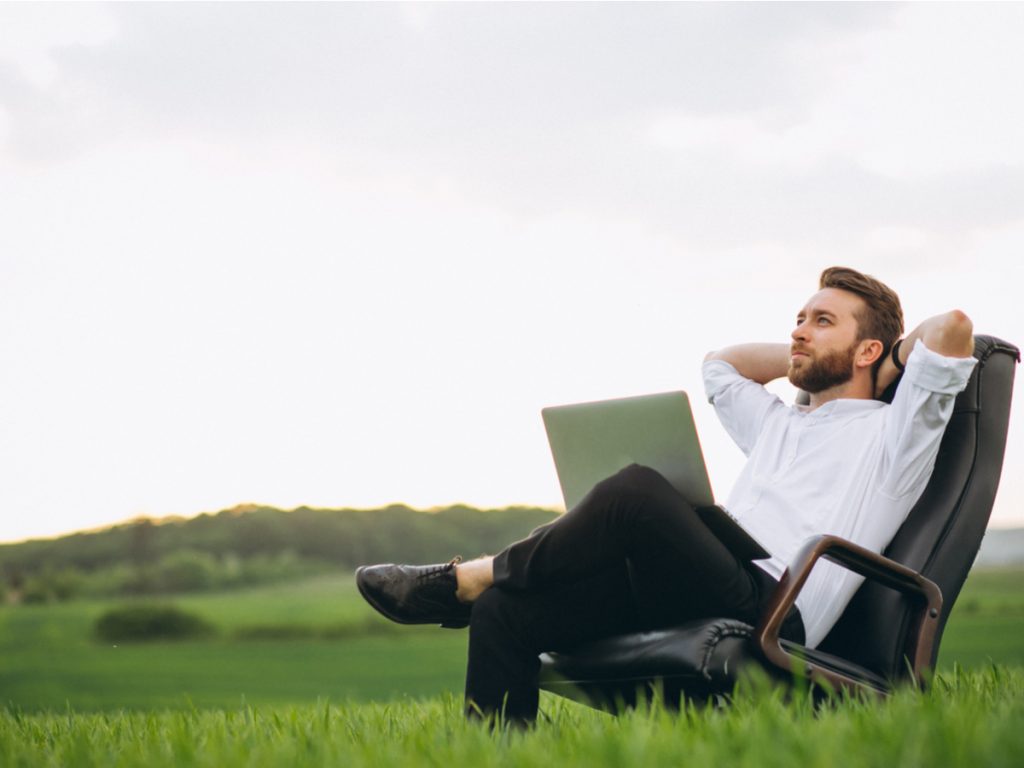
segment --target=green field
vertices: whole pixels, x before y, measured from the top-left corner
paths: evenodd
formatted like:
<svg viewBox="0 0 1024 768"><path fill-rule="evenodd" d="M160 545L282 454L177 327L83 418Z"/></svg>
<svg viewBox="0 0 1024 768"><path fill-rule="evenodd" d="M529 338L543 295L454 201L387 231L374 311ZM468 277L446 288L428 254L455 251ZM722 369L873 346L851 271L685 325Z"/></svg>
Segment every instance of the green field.
<svg viewBox="0 0 1024 768"><path fill-rule="evenodd" d="M992 662L1024 668L1024 568L1006 568L978 570L971 573L955 605L942 641L938 665L941 670L957 663L970 668Z"/></svg>
<svg viewBox="0 0 1024 768"><path fill-rule="evenodd" d="M0 700L26 711L71 708L80 712L119 709L238 707L243 701L255 705L301 704L318 700L381 701L462 691L466 632L396 626L376 616L359 597L348 574L337 574L304 581L243 591L181 596L173 603L201 615L217 627L218 635L203 641L120 644L101 643L93 638L93 623L102 612L125 601L78 601L60 604L0 607ZM971 576L949 622L942 645L939 670L948 670L957 663L970 670L993 663L1024 668L1024 569L977 571Z"/></svg>
<svg viewBox="0 0 1024 768"><path fill-rule="evenodd" d="M80 601L57 605L6 607L0 611L0 696L26 710L71 706L82 711L121 708L146 709L157 707L233 707L245 701L255 704L310 702L319 698L364 700L426 695L461 690L466 637L464 632L398 627L376 616L359 597L349 575L339 575L284 585L236 592L183 596L172 602L199 614L219 628L218 636L204 641L116 644L101 643L93 638L93 624L102 611L126 601ZM237 634L277 635L279 639L236 640Z"/></svg>
<svg viewBox="0 0 1024 768"><path fill-rule="evenodd" d="M614 718L549 695L542 696L540 726L530 733L496 733L462 719L461 694L466 632L394 626L376 617L358 596L348 574L246 591L177 597L173 603L203 616L217 627L217 636L199 641L112 645L93 639L93 624L102 612L125 601L91 601L0 608L0 722L0 766L253 766L257 765L450 766L463 763L486 766L721 764L743 766L1024 766L1024 569L972 573L946 630L936 682L929 691L903 690L884 702L844 701L816 710L806 700L784 701L777 691L737 692L731 707L667 713L656 707Z"/></svg>

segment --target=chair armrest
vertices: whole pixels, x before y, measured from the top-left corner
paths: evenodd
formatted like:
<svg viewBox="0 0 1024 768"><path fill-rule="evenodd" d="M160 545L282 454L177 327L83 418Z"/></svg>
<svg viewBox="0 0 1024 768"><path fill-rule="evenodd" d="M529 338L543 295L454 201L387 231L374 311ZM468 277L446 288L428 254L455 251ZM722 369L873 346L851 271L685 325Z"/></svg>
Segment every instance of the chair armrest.
<svg viewBox="0 0 1024 768"><path fill-rule="evenodd" d="M920 609L915 616L910 652L913 676L919 685L924 685L926 674L931 662L933 646L942 604L941 591L935 583L903 565L837 536L821 535L807 540L788 569L784 572L768 606L755 631L755 637L761 651L770 663L787 672L802 668L807 675L824 680L834 687L860 687L860 682L833 670L815 669L801 659L794 665L795 655L784 649L779 638L779 631L787 614L794 604L814 565L822 557L895 590L918 598Z"/></svg>

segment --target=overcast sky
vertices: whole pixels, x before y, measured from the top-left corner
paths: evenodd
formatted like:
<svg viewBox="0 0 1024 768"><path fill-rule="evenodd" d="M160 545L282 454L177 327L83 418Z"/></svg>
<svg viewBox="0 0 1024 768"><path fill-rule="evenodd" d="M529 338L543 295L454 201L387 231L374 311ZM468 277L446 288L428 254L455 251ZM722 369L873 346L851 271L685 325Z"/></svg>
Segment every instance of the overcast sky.
<svg viewBox="0 0 1024 768"><path fill-rule="evenodd" d="M316 506L560 504L560 494L538 411L545 405L674 389L690 390L716 493L724 499L742 462L701 395L700 362L706 350L741 341L785 341L822 268L841 263L878 275L901 293L909 323L958 306L974 318L976 330L1024 343L1024 45L1024 5L754 4L316 4L4 4L0 5L0 540L49 535L144 515L197 514L248 502ZM1024 525L1024 441L1022 376L994 524Z"/></svg>

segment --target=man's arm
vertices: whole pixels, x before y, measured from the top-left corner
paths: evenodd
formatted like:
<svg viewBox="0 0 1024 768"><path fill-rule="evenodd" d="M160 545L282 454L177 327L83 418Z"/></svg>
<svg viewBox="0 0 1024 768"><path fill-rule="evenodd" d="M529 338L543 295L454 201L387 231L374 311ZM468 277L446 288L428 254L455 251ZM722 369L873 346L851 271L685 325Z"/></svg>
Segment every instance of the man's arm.
<svg viewBox="0 0 1024 768"><path fill-rule="evenodd" d="M722 360L732 365L741 376L761 384L786 376L788 372L790 361L790 345L786 343L749 343L727 347L721 350L708 353L704 360Z"/></svg>
<svg viewBox="0 0 1024 768"><path fill-rule="evenodd" d="M972 356L974 351L973 323L968 316L959 310L954 310L925 320L905 337L901 343L898 353L901 364L905 364L917 340L921 339L930 350L947 357L966 358ZM886 358L879 370L875 392L876 396L882 393L896 377L899 371L893 362L891 353Z"/></svg>

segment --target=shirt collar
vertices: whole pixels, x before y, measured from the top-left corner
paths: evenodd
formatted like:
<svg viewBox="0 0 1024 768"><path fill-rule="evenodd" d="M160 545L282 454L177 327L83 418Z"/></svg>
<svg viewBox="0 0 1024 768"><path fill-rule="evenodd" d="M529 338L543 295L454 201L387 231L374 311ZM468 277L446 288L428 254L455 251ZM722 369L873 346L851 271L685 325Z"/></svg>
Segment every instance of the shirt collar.
<svg viewBox="0 0 1024 768"><path fill-rule="evenodd" d="M813 418L823 418L829 416L853 416L863 414L887 406L884 402L878 400L870 399L841 398L832 400L812 411L809 405L794 405L794 409L803 415Z"/></svg>

